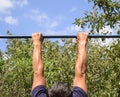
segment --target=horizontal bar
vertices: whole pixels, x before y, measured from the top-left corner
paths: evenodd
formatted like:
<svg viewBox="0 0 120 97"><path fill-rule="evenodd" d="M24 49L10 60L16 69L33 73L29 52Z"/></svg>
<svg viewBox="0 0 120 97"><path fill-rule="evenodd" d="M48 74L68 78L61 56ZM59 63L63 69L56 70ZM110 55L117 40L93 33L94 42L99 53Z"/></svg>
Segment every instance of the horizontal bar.
<svg viewBox="0 0 120 97"><path fill-rule="evenodd" d="M90 35L90 33L88 37L91 38L120 38L120 35ZM52 35L48 36L43 36L43 38L76 38L78 36L72 35L61 35L59 36ZM12 36L0 36L0 38L4 39L5 38L32 38L32 36L14 36L10 35Z"/></svg>

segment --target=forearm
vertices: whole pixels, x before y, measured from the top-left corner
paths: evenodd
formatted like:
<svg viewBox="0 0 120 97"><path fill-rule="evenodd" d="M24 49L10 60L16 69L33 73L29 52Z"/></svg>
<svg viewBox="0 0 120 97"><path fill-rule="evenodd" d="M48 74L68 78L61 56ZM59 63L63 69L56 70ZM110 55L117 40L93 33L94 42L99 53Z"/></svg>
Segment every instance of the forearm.
<svg viewBox="0 0 120 97"><path fill-rule="evenodd" d="M86 75L87 61L87 56L86 49L86 45L84 44L80 44L79 42L78 47L78 57L76 62L75 71L76 76L80 76L81 77Z"/></svg>
<svg viewBox="0 0 120 97"><path fill-rule="evenodd" d="M43 76L44 74L44 68L42 60L42 52L41 48L42 50L41 44L36 44L34 45L33 56L33 67L34 73L35 73L39 74Z"/></svg>
<svg viewBox="0 0 120 97"><path fill-rule="evenodd" d="M86 46L85 45L78 44L78 57L76 62L75 71L74 85L75 86L77 86L81 88L87 93L86 77L87 62Z"/></svg>
<svg viewBox="0 0 120 97"><path fill-rule="evenodd" d="M34 45L33 56L33 69L34 73L33 82L32 88L33 90L36 86L41 85L45 85L46 82L44 76L44 66L42 61L42 57L41 53L42 53L41 49L41 45Z"/></svg>

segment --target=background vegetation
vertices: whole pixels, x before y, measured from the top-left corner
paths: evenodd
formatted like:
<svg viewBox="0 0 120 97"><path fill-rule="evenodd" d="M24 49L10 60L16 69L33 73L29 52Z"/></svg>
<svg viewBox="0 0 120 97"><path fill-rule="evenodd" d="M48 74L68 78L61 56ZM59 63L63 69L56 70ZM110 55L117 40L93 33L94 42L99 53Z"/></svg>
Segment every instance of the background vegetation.
<svg viewBox="0 0 120 97"><path fill-rule="evenodd" d="M120 97L120 40L118 39L117 39L113 42L107 46L108 45L101 45L101 42L98 41L100 40L94 39L96 40L90 39L88 45L87 44L88 56L88 65L87 78L87 82L89 93L89 97ZM30 39L10 39L6 42L7 47L5 52L0 51L0 97L30 97L31 88L33 75L32 66L32 56L33 48L32 43ZM72 80L74 76L74 68L77 55L77 44L74 40L70 39L62 39L64 40L52 42L48 40L44 40L43 47L42 55L44 64L45 66L45 74L47 81L47 85L48 89L55 81L60 81L65 82L69 84L69 86L72 86ZM85 13L85 17L81 18L75 20L75 24L83 28L88 26L91 31L91 33L94 33L94 31L98 31L98 34L101 28L106 26L107 25L108 25L112 28L114 28L116 24L118 28L119 26L119 19L118 15L119 9L118 10L119 6L118 0L88 0L88 1L93 3L94 4L93 9L95 9L94 14L95 16L93 17L91 12L89 13L90 12ZM119 33L119 29L117 29L118 34ZM106 40L101 41L105 42ZM109 16L110 18L106 17ZM100 11L101 13L98 12Z"/></svg>
<svg viewBox="0 0 120 97"><path fill-rule="evenodd" d="M31 40L27 39L23 40L17 39L12 39L7 42L7 49L4 55L1 51L0 58L0 93L1 97L28 97L30 96L32 81L33 74L32 67L32 53L33 49ZM88 51L88 62L87 81L89 92L89 97L119 97L120 87L120 40L119 40L115 43L111 44L111 46L101 46L97 44L92 44L90 39L87 47ZM44 41L43 46L43 58L45 66L45 74L47 81L47 85L48 89L55 81L60 81L68 83L71 87L72 83L72 80L74 76L74 67L77 55L77 47L76 42L73 42L73 40L69 39L65 40L63 40L63 45L60 45L58 41L53 42L46 40Z"/></svg>

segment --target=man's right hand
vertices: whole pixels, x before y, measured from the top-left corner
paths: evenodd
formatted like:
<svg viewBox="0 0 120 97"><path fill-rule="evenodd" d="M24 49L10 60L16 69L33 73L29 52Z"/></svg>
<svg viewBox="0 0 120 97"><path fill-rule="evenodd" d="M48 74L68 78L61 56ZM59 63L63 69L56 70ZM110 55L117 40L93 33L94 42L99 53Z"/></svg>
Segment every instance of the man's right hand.
<svg viewBox="0 0 120 97"><path fill-rule="evenodd" d="M78 32L77 39L78 44L86 45L87 43L88 37L88 33L86 33Z"/></svg>

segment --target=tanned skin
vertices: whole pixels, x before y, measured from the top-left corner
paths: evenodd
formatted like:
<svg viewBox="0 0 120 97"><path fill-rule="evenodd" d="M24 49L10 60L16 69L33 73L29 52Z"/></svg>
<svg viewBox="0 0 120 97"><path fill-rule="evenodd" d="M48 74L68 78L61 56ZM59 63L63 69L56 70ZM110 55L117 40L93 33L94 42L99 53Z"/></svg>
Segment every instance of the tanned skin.
<svg viewBox="0 0 120 97"><path fill-rule="evenodd" d="M75 68L75 77L73 82L73 86L77 86L81 88L87 93L88 93L86 82L86 75L87 63L87 59L86 46L88 38L88 33L86 33L78 32L77 38L78 46L78 55Z"/></svg>
<svg viewBox="0 0 120 97"><path fill-rule="evenodd" d="M32 38L34 47L33 54L33 60L32 64L33 62L33 67L34 75L32 88L33 90L36 86L41 85L45 85L46 83L44 76L44 66L42 60L42 46L43 38L41 33L34 33L33 35L32 33Z"/></svg>
<svg viewBox="0 0 120 97"><path fill-rule="evenodd" d="M87 61L86 47L88 36L88 34L87 33L79 32L77 36L78 48L78 57L76 62L75 71L75 77L73 82L73 86L76 86L82 88L87 94L88 90L87 92L86 77ZM36 86L41 85L46 85L46 82L44 76L44 66L42 60L42 46L43 38L41 33L34 33L33 35L32 33L32 38L34 47L33 54L33 67L34 75L32 88L33 90Z"/></svg>

